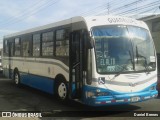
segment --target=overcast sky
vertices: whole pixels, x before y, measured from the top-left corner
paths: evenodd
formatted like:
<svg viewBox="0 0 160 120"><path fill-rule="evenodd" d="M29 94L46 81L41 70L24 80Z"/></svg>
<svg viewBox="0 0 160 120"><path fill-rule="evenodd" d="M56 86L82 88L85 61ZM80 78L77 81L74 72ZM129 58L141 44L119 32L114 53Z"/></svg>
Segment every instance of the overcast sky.
<svg viewBox="0 0 160 120"><path fill-rule="evenodd" d="M124 0L0 0L0 49L2 46L2 40L4 35L8 34L27 29L57 21L69 18L75 16L83 15L84 16L92 15L96 13L96 14L103 13L107 14L110 10L119 6L123 6L124 5L128 2L129 3L132 1L137 1L135 0L128 0L130 1ZM134 5L135 8L135 6L139 7L142 6L145 0L139 0L141 1ZM157 1L159 0L146 0L146 2L150 2ZM153 9L152 12L157 12L157 9ZM130 9L127 6L126 7L126 9ZM108 8L108 5L110 9L106 9Z"/></svg>

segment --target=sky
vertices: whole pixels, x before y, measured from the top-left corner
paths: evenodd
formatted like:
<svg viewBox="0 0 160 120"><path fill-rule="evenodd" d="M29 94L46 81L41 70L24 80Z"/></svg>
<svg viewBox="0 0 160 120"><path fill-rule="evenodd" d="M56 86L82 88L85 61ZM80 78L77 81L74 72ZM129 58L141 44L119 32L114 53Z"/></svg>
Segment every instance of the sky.
<svg viewBox="0 0 160 120"><path fill-rule="evenodd" d="M120 14L118 12L122 13L122 15L126 15L125 11L130 10L130 15L137 13L138 15L138 8L142 10L141 8L146 4L146 5L150 3L150 6L146 6L147 12L145 13L152 14L159 13L159 11L158 4L160 7L160 0L128 0L130 1L122 0L0 0L0 48L2 48L2 44L3 36L9 34L28 29L47 24L62 20L76 16L82 16L97 15L118 14ZM151 5L155 2L159 2L154 5ZM135 7L137 8L135 11ZM134 2L137 1L136 3Z"/></svg>

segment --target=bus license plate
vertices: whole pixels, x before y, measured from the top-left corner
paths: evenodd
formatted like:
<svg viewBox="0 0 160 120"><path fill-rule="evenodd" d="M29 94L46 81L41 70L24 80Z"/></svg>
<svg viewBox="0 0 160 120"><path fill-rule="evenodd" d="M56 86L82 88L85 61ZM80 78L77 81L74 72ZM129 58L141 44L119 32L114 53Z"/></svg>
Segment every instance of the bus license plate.
<svg viewBox="0 0 160 120"><path fill-rule="evenodd" d="M139 101L140 97L131 97L131 102L135 102Z"/></svg>

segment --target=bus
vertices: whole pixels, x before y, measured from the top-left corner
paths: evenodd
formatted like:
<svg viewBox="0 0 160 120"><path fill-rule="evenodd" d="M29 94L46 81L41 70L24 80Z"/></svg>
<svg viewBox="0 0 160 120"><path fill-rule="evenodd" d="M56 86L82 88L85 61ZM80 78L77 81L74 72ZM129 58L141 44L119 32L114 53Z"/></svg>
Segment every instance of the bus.
<svg viewBox="0 0 160 120"><path fill-rule="evenodd" d="M93 16L83 17L79 16L42 26L27 30L4 36L3 47L3 72L6 77L13 79L16 86L25 85L32 87L56 96L60 101L64 102L68 100L75 100L87 105L94 106L116 105L121 104L126 104L140 102L157 97L158 93L156 89L157 79L157 67L155 46L148 28L144 22L125 17L117 16Z"/></svg>

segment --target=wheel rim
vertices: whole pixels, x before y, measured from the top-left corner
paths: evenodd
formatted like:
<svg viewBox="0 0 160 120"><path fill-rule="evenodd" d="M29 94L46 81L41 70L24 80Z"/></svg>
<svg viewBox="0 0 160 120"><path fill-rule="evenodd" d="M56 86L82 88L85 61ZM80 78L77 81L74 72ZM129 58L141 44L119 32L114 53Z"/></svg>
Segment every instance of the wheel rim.
<svg viewBox="0 0 160 120"><path fill-rule="evenodd" d="M61 83L58 88L58 92L59 96L61 99L65 99L67 94L67 89L65 83Z"/></svg>
<svg viewBox="0 0 160 120"><path fill-rule="evenodd" d="M17 73L15 73L15 84L18 84L19 82L19 77Z"/></svg>

